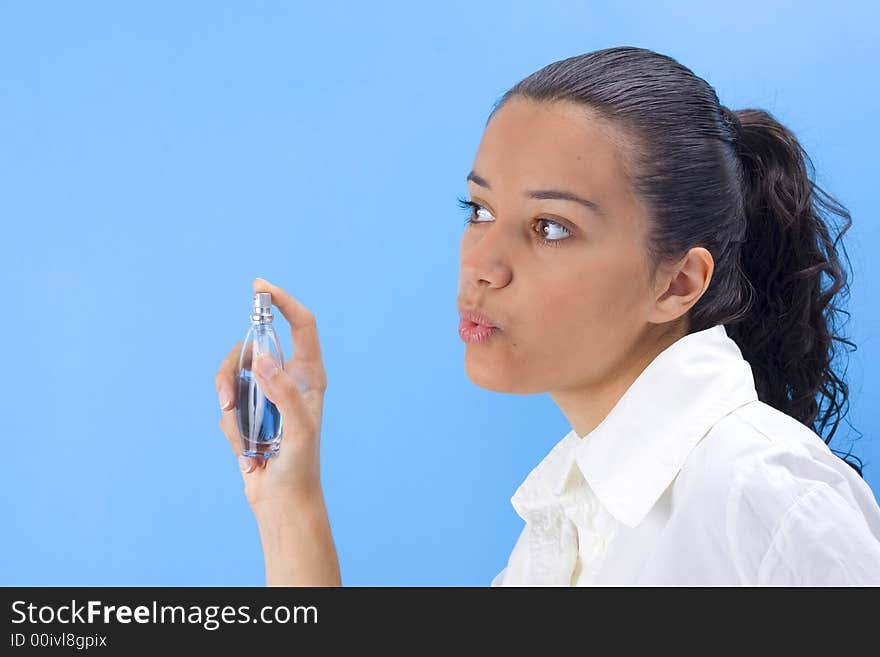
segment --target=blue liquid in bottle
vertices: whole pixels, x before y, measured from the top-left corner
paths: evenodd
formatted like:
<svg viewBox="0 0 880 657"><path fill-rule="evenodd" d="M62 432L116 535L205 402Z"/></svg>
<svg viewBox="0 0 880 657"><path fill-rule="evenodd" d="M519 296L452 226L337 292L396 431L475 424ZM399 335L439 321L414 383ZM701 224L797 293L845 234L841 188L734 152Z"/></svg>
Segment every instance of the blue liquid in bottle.
<svg viewBox="0 0 880 657"><path fill-rule="evenodd" d="M242 370L239 377L237 398L240 402L241 406L237 416L243 444L242 453L246 456L268 458L275 456L279 452L282 423L281 414L274 403L264 396L250 369Z"/></svg>

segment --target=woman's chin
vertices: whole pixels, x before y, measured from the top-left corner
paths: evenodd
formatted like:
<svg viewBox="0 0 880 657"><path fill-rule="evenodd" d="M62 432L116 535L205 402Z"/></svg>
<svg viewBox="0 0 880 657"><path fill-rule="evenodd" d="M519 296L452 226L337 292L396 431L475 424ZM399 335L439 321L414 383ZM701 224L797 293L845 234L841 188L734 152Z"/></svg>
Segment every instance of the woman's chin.
<svg viewBox="0 0 880 657"><path fill-rule="evenodd" d="M504 382L497 369L491 362L477 362L484 360L475 358L467 353L465 355L465 372L469 380L475 385L481 388L501 392L505 387Z"/></svg>
<svg viewBox="0 0 880 657"><path fill-rule="evenodd" d="M466 356L465 361L465 371L468 378L473 384L486 390L502 393L520 393L519 387L510 376L507 376L497 365L490 362L474 362L478 359L472 359Z"/></svg>

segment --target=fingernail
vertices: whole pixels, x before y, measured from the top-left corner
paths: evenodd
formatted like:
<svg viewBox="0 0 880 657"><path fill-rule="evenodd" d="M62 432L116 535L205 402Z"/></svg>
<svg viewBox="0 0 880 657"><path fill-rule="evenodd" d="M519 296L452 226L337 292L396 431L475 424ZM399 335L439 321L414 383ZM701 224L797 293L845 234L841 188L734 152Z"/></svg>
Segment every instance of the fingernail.
<svg viewBox="0 0 880 657"><path fill-rule="evenodd" d="M226 410L230 407L231 403L231 397L227 389L223 388L219 393L219 400L220 406L222 410Z"/></svg>
<svg viewBox="0 0 880 657"><path fill-rule="evenodd" d="M258 357L255 367L258 374L264 379L268 381L277 373L278 369L276 362L272 357L266 355Z"/></svg>
<svg viewBox="0 0 880 657"><path fill-rule="evenodd" d="M240 468L242 472L246 473L250 472L253 468L253 463L251 459L242 455L243 456L239 456L239 462Z"/></svg>

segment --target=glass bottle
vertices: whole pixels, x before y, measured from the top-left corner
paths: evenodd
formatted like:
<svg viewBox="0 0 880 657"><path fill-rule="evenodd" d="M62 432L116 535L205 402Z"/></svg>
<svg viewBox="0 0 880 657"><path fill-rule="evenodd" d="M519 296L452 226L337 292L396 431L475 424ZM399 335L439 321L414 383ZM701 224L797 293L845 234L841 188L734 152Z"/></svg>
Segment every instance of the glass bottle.
<svg viewBox="0 0 880 657"><path fill-rule="evenodd" d="M246 456L267 459L275 456L279 453L282 434L282 417L275 404L264 395L252 372L252 364L260 354L268 354L274 358L280 369L284 369L284 360L279 340L272 324L271 293L255 293L253 299L253 311L250 318L251 324L241 348L237 386L237 395L236 414L242 442L242 454Z"/></svg>

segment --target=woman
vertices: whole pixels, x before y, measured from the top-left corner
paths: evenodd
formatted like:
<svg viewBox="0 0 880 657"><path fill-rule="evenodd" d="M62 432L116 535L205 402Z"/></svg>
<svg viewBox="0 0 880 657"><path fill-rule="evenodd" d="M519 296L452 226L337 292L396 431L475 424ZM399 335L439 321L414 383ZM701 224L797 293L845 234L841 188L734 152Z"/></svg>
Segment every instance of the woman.
<svg viewBox="0 0 880 657"><path fill-rule="evenodd" d="M808 159L792 133L762 110L732 111L720 104L713 87L671 58L640 48L619 46L555 62L521 81L495 104L467 179L471 199L460 201L470 213L461 243L458 299L467 375L476 385L503 393L549 393L573 428L529 474L510 500L526 523L505 567L492 579L492 585L768 585L880 584L880 510L858 467L834 455L819 434L846 401L848 387L831 369L835 341L853 344L832 334L832 301L846 282L823 212L850 219L847 211L808 178ZM282 289L257 278L253 290L268 292L291 325L295 354L286 371L258 373L258 381L283 414L286 433L280 455L267 464L241 459L246 494L260 525L268 585L341 585L340 572L319 481L319 440L325 379L314 316ZM237 454L240 442L233 416L237 344L216 376L224 412L220 425ZM821 414L817 394L831 404Z"/></svg>

